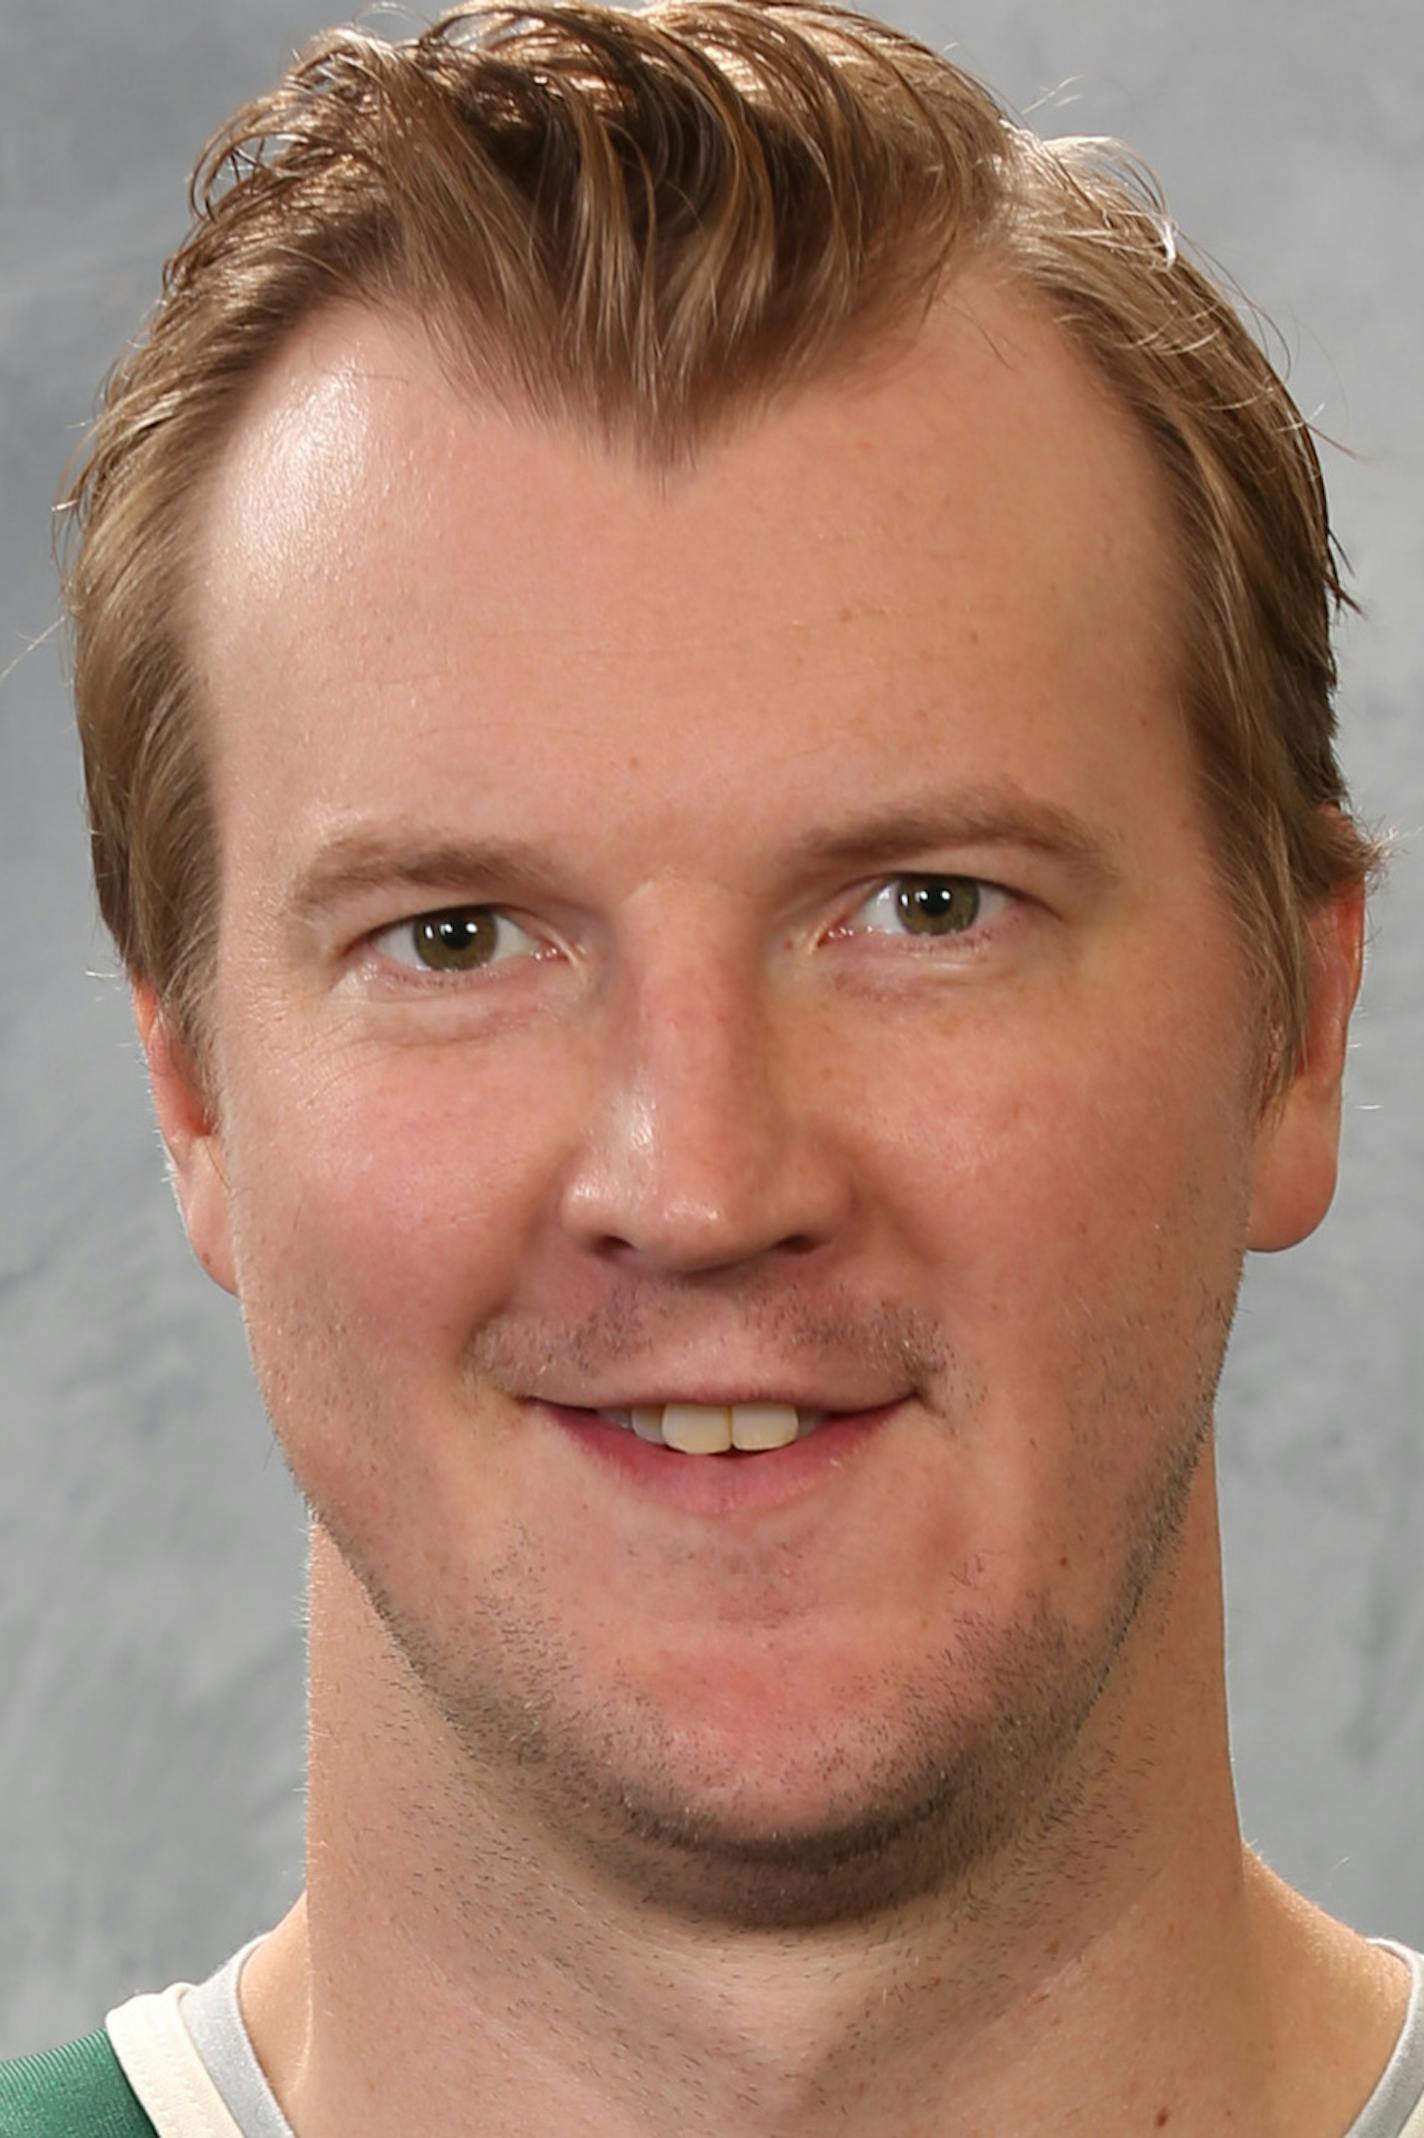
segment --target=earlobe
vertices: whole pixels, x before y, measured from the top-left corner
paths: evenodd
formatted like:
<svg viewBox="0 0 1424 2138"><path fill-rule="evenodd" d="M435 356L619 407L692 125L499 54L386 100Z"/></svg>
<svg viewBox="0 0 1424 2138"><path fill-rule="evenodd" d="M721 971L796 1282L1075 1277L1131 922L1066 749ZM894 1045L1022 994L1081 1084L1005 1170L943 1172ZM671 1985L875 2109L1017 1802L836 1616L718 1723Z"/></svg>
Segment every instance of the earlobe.
<svg viewBox="0 0 1424 2138"><path fill-rule="evenodd" d="M1304 1047L1289 1086L1263 1117L1258 1137L1248 1248L1269 1253L1296 1245L1318 1228L1333 1200L1337 1178L1343 1078L1350 1022L1362 974L1365 904L1364 886L1353 886L1324 901L1307 923L1310 993Z"/></svg>
<svg viewBox="0 0 1424 2138"><path fill-rule="evenodd" d="M172 1182L190 1244L201 1266L219 1287L235 1295L237 1288L231 1244L229 1196L218 1124L150 983L136 980L131 988L134 1014L147 1063L157 1120L170 1160Z"/></svg>

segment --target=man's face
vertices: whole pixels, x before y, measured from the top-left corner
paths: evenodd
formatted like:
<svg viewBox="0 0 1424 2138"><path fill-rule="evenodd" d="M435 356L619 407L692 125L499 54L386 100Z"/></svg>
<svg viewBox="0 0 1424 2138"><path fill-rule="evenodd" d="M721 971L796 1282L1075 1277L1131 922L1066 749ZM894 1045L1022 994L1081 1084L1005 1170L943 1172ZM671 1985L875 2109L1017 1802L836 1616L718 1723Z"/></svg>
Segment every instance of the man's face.
<svg viewBox="0 0 1424 2138"><path fill-rule="evenodd" d="M1250 988L1209 854L1174 696L1176 603L1166 513L1141 445L1046 325L967 284L907 361L856 388L809 393L659 496L632 472L470 405L400 325L348 311L298 334L242 423L211 501L196 628L223 850L216 1028L222 1101L187 1213L208 1265L240 1291L260 1382L291 1467L348 1574L346 1636L369 1656L378 1618L426 1701L424 1725L502 1818L692 1904L751 1908L747 1867L778 1868L786 1909L812 1905L796 1878L841 1863L840 1893L924 1889L1006 1838L1058 1772L1190 1490L1247 1241L1257 1137ZM606 1463L548 1407L650 1403L714 1391L889 1415L780 1505L677 1506ZM777 1457L665 1455L664 1464L769 1465ZM425 935L403 924L439 910L462 917Z"/></svg>

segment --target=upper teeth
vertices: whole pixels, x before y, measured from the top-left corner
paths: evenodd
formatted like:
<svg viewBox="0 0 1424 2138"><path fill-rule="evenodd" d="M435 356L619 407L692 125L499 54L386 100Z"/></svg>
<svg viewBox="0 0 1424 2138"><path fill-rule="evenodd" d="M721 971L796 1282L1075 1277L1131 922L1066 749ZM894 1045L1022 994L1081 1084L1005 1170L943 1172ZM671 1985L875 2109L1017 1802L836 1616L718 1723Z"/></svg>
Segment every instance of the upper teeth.
<svg viewBox="0 0 1424 2138"><path fill-rule="evenodd" d="M750 1402L721 1406L679 1403L600 1411L610 1422L629 1427L642 1439L660 1442L684 1453L713 1455L735 1447L745 1450L768 1450L786 1445L812 1432L830 1414L823 1410L799 1410L793 1405L771 1402Z"/></svg>

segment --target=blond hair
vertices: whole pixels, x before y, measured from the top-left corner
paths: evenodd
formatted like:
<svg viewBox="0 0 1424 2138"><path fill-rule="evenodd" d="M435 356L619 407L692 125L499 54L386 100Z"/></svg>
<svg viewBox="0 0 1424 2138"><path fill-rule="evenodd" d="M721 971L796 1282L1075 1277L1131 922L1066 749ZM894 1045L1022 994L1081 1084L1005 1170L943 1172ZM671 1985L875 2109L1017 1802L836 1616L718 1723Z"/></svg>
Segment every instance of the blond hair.
<svg viewBox="0 0 1424 2138"><path fill-rule="evenodd" d="M675 0L638 12L568 0L560 5L459 7L400 44L338 30L312 42L273 91L237 113L205 149L192 178L193 229L171 262L145 335L112 372L87 452L68 492L67 598L98 900L128 972L152 982L204 1082L209 1068L207 1002L215 949L220 857L181 622L194 504L256 372L301 319L338 296L414 309L468 382L633 458L654 479L787 391L857 365L922 318L952 273L979 258L1045 305L1139 423L1173 498L1181 546L1185 701L1221 874L1260 982L1273 1091L1286 1083L1305 1035L1308 914L1329 892L1370 878L1384 850L1352 820L1334 745L1332 621L1345 604L1310 428L1233 307L1177 242L1153 177L1113 142L1039 139L945 56L865 15L796 0Z"/></svg>

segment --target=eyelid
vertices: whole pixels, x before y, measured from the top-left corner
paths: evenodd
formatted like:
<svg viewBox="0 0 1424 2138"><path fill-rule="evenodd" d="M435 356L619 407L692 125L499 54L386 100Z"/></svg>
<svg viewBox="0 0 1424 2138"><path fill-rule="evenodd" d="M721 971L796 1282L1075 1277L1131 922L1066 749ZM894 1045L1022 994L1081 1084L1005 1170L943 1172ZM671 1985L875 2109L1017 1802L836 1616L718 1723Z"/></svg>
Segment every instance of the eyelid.
<svg viewBox="0 0 1424 2138"><path fill-rule="evenodd" d="M420 908L366 932L357 942L356 952L373 951L399 971L438 985L470 979L521 956L537 955L550 947L520 923L508 909L489 902L466 900ZM445 970L420 964L418 958L404 959L381 947L384 938L409 939L409 933L422 922L445 916L475 913L486 914L524 937L532 950L515 950L463 971L456 968Z"/></svg>
<svg viewBox="0 0 1424 2138"><path fill-rule="evenodd" d="M862 891L854 906L848 909L846 918L830 932L834 935L853 932L852 922L872 903L894 887L910 883L972 883L978 890L1002 897L1012 907L1027 903L1027 896L1011 886L966 870L903 869L879 878ZM944 936L914 936L907 934L905 939L929 945L973 941L984 933L996 917L991 915L987 921L977 918L970 927ZM886 930L871 930L872 933L890 933Z"/></svg>
<svg viewBox="0 0 1424 2138"><path fill-rule="evenodd" d="M374 951L386 964L418 981L441 985L471 979L518 958L554 954L558 948L518 920L511 909L489 901L465 899L421 907L365 932L353 947L353 955ZM402 959L382 947L382 938L403 937L421 922L441 916L467 913L486 913L524 937L531 948L494 957L485 965L446 970L422 965L416 958ZM833 939L858 932L852 924L870 903L897 885L909 883L973 883L980 891L1003 897L1012 907L1026 903L1026 895L1010 886L966 870L910 869L896 870L859 887L853 904L845 910L845 917L828 932ZM994 915L987 922L977 918L969 928L943 936L915 936L907 932L903 939L928 948L977 941L993 923ZM889 935L893 931L872 929L864 932Z"/></svg>

